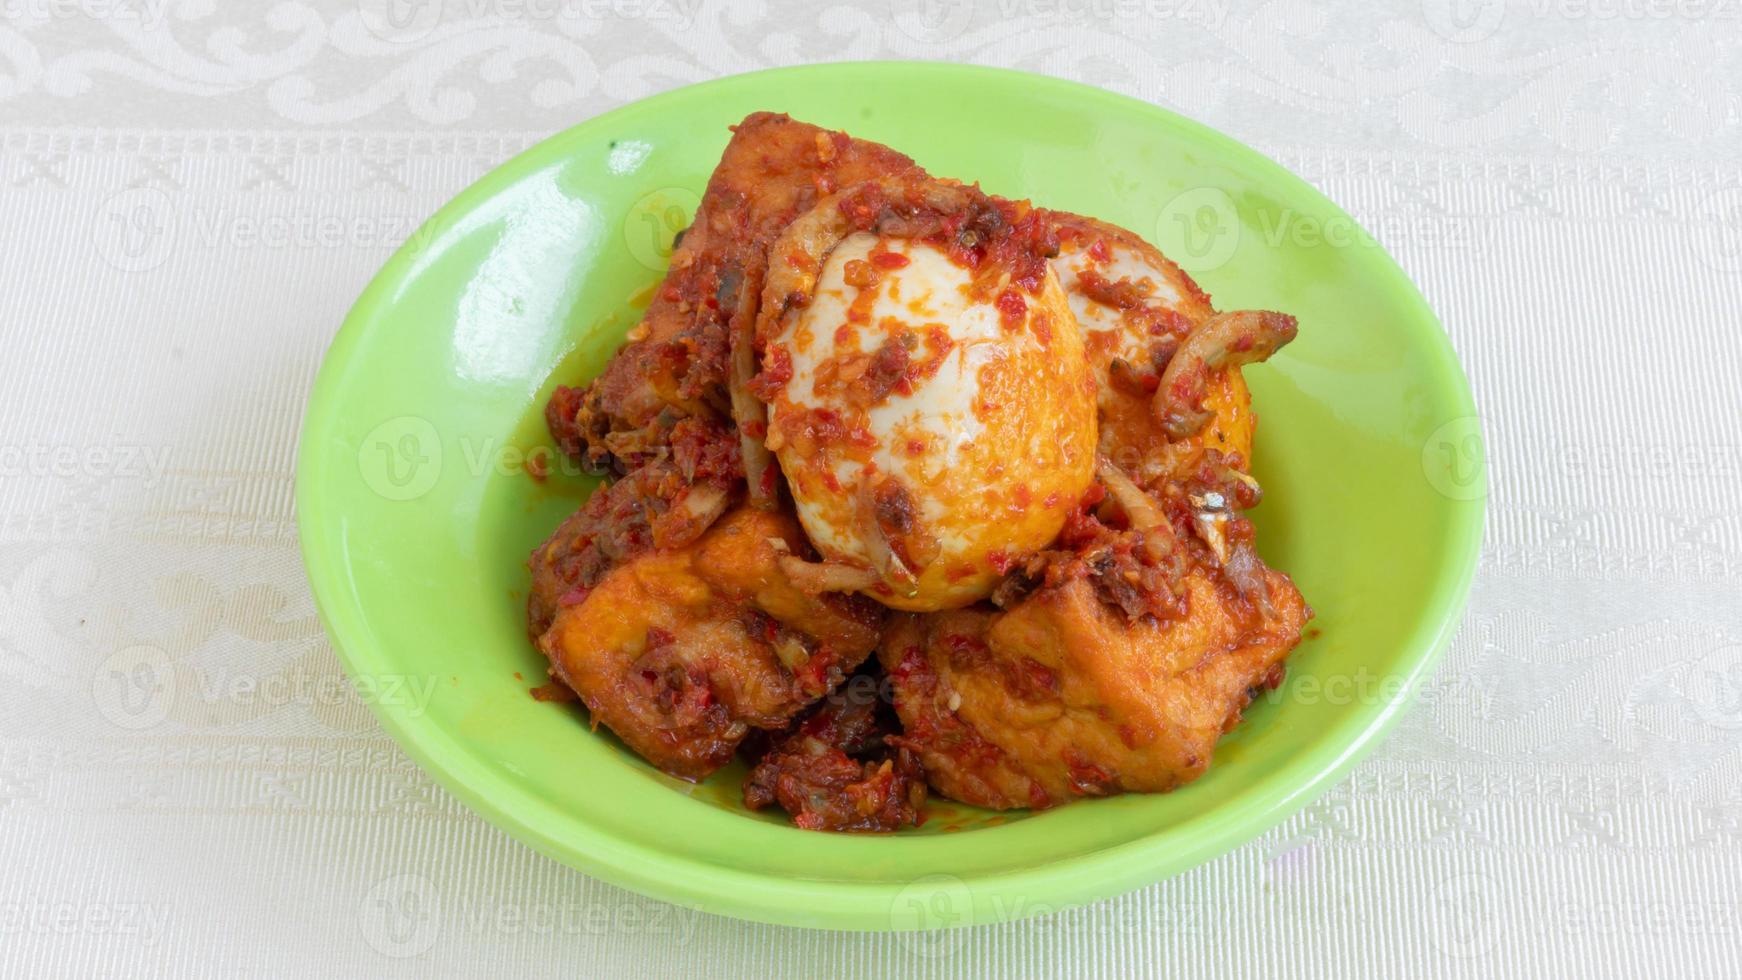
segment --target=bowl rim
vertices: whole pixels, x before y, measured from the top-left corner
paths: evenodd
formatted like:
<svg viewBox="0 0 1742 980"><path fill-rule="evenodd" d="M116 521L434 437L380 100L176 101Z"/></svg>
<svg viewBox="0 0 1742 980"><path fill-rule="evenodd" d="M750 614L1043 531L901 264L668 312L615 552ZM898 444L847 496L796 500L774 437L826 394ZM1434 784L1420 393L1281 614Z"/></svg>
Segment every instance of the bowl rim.
<svg viewBox="0 0 1742 980"><path fill-rule="evenodd" d="M1459 627L1478 564L1486 510L1486 487L1451 502L1444 549L1427 608L1399 649L1406 675L1391 699L1355 704L1279 778L1250 788L1238 817L1173 827L1097 851L1006 873L966 877L935 876L900 885L772 876L667 853L610 835L530 795L459 751L461 739L406 705L386 699L366 699L380 724L425 772L484 819L548 857L607 882L690 908L773 924L882 932L927 924L896 922L889 913L896 899L959 898L965 885L981 896L1050 897L1047 907L1005 903L1009 913L979 914L972 900L953 925L982 924L1067 908L1127 891L1190 869L1265 832L1330 788L1395 727ZM518 179L520 164L548 152L551 145L708 92L778 77L794 83L826 75L891 72L929 76L941 84L972 75L1062 93L1082 102L1141 113L1199 143L1245 162L1343 219L1354 220L1311 185L1265 155L1203 124L1145 101L1076 82L1018 70L939 62L852 61L766 69L682 86L593 116L546 138L499 165L443 205L383 265L349 311L323 358L308 398L297 450L295 497L300 550L319 617L345 670L353 677L378 671L382 654L359 608L348 600L346 565L322 536L331 511L322 491L329 474L323 457L347 363L365 330L415 263L420 242ZM1463 417L1478 417L1469 383L1447 335L1416 286L1383 248L1373 249L1414 318L1437 329L1417 331L1434 361L1432 373Z"/></svg>

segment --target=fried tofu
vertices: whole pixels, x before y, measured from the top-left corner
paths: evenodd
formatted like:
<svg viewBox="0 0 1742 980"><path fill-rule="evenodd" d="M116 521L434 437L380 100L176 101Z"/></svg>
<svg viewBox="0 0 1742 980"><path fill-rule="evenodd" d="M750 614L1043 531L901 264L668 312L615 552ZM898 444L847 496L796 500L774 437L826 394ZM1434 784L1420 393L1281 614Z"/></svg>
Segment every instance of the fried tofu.
<svg viewBox="0 0 1742 980"><path fill-rule="evenodd" d="M754 113L739 124L707 186L694 219L675 247L668 271L630 340L589 388L575 418L595 460L608 454L605 436L612 431L640 431L666 410L690 415L718 412L725 403L729 322L742 297L759 297L770 245L798 215L835 190L868 179L918 171L911 159L887 147L796 121L783 114Z"/></svg>
<svg viewBox="0 0 1742 980"><path fill-rule="evenodd" d="M681 778L700 779L726 763L751 728L780 729L866 659L877 642L883 611L873 603L837 595L811 596L794 589L779 569L780 550L804 547L796 521L784 515L742 508L726 515L689 547L646 552L615 567L574 602L560 606L536 645L549 658L551 675L577 693L593 717L656 767Z"/></svg>
<svg viewBox="0 0 1742 980"><path fill-rule="evenodd" d="M1257 693L1272 683L1310 612L1285 574L1267 572L1271 614L1267 617L1206 572L1188 577L1186 616L1165 622L1149 618L1130 623L1080 579L1037 592L1009 611L971 610L927 617L904 617L890 627L879 657L893 679L906 746L918 751L932 785L948 797L991 808L1049 807L1087 796L1172 790L1204 773L1216 743Z"/></svg>

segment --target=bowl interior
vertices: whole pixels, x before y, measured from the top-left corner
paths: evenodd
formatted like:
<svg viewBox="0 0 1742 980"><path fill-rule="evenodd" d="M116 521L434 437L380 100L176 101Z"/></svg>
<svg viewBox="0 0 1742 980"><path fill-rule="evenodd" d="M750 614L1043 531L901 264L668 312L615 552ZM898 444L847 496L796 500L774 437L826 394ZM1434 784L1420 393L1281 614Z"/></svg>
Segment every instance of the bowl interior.
<svg viewBox="0 0 1742 980"><path fill-rule="evenodd" d="M355 307L320 373L306 423L299 472L299 515L311 581L335 646L387 727L451 790L537 848L606 879L713 911L786 922L869 928L1005 919L1100 896L1185 868L1267 828L1332 780L1389 721L1450 633L1469 582L1481 520L1480 447L1466 384L1437 323L1395 264L1327 200L1255 152L1151 106L1074 85L1012 73L944 66L858 64L760 73L684 89L596 118L537 146L459 196L392 259ZM737 767L696 786L665 777L585 722L579 709L530 697L545 670L524 636L525 557L594 485L555 458L543 483L524 473L524 458L549 446L541 411L551 387L591 377L636 320L737 119L766 108L896 146L936 173L1132 227L1184 261L1221 308L1278 308L1300 317L1300 338L1271 362L1247 370L1259 419L1255 470L1268 495L1255 514L1263 557L1292 575L1318 614L1280 692L1254 705L1201 780L1174 794L1096 800L1037 815L992 813L939 801L924 829L893 836L813 835L741 808Z"/></svg>

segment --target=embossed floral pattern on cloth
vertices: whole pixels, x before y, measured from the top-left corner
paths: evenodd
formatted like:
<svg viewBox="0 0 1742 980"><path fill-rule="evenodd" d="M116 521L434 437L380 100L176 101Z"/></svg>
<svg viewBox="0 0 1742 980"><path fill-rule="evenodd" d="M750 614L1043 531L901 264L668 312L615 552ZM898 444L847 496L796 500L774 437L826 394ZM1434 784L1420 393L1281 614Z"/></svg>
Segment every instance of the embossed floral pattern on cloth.
<svg viewBox="0 0 1742 980"><path fill-rule="evenodd" d="M234 6L202 0L0 0L0 268L7 270L0 449L0 973L363 974L812 972L825 961L845 975L1259 974L1285 964L1318 975L1734 975L1742 947L1742 404L1732 327L1742 304L1742 12L1735 5L1473 0L1350 5L1214 0L877 0L861 5L694 0L391 0ZM368 698L428 698L416 685L359 691L346 683L316 619L297 555L291 478L301 405L333 330L377 266L442 202L502 160L572 121L689 81L805 60L911 57L999 64L1074 78L1164 104L1259 147L1342 203L1403 264L1441 315L1475 387L1489 458L1462 458L1465 433L1447 432L1437 449L1489 474L1489 528L1467 623L1398 733L1339 787L1259 840L1190 873L1106 903L1003 926L937 933L853 937L749 925L659 904L572 873L498 833L430 782L374 723ZM1360 229L1306 227L1280 216L1244 234L1367 237ZM1378 697L1359 676L1311 696Z"/></svg>

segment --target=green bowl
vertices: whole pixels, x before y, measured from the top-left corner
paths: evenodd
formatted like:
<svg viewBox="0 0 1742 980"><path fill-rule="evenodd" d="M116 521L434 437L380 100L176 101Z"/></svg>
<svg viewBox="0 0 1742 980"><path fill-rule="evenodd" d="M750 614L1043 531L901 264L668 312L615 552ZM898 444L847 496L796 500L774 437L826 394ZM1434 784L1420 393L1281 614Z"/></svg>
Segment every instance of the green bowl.
<svg viewBox="0 0 1742 980"><path fill-rule="evenodd" d="M684 88L604 114L545 141L494 171L441 210L385 265L350 313L318 373L302 435L296 492L303 553L321 617L354 683L404 749L461 800L534 848L598 878L694 908L769 922L848 929L900 929L1004 921L1106 897L1190 868L1265 831L1338 779L1395 722L1457 625L1479 552L1486 486L1480 437L1468 385L1436 319L1396 264L1335 205L1253 149L1148 104L1076 84L1019 73L939 64L857 63L774 70ZM1255 468L1268 497L1255 513L1263 557L1292 574L1318 615L1280 690L1251 707L1202 779L1173 794L1091 800L1041 814L997 814L938 800L925 827L894 835L813 834L741 807L737 768L694 786L664 776L587 723L580 709L531 697L545 666L524 635L525 556L592 488L589 478L557 469L542 483L524 473L524 456L548 443L541 412L550 389L596 373L637 317L737 120L753 110L775 110L900 148L938 175L977 180L988 190L1106 219L1148 235L1195 274L1221 308L1273 308L1298 315L1301 337L1270 362L1247 370L1260 422Z"/></svg>

